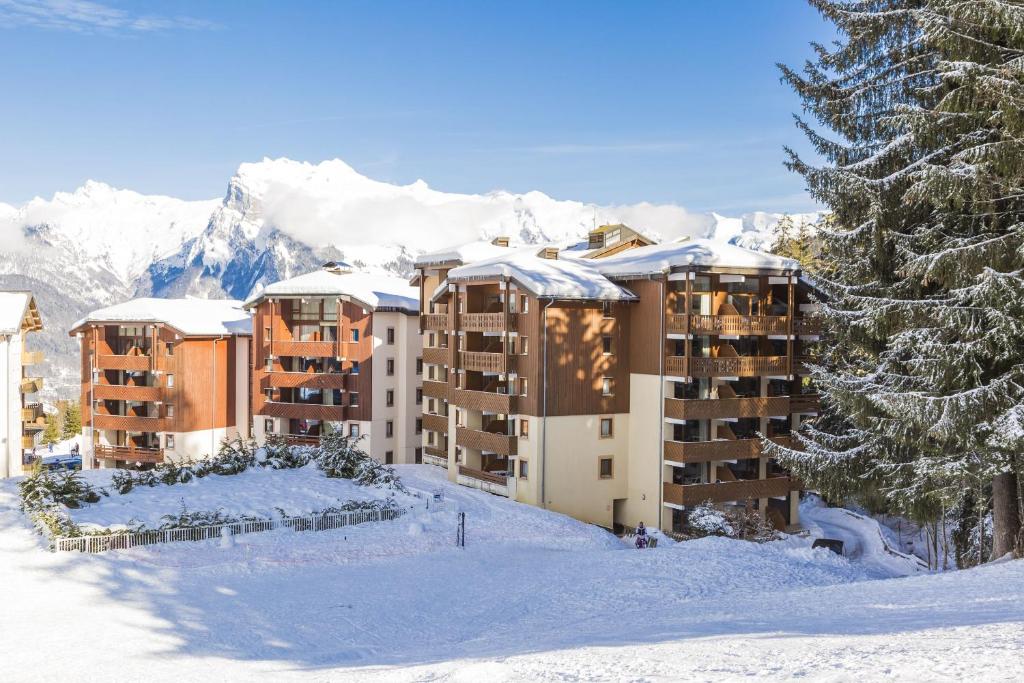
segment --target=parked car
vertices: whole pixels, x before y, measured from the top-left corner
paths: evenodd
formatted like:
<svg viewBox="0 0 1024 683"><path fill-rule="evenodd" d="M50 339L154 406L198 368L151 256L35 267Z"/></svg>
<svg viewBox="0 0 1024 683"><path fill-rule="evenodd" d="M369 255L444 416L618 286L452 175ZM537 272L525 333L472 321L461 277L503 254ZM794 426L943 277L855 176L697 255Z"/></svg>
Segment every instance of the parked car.
<svg viewBox="0 0 1024 683"><path fill-rule="evenodd" d="M57 456L44 457L42 460L42 467L50 471L73 470L82 470L82 459L80 455L63 455Z"/></svg>

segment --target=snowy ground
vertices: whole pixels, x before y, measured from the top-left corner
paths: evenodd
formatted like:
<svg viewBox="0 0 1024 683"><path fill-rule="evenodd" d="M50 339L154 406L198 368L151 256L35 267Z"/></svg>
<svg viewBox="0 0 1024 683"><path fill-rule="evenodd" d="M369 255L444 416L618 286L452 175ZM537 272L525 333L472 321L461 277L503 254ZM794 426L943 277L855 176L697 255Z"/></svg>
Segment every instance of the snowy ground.
<svg viewBox="0 0 1024 683"><path fill-rule="evenodd" d="M445 489L448 508L443 512L418 511L400 520L320 533L280 532L242 536L229 548L214 542L157 546L91 556L46 553L17 510L12 482L0 483L0 584L3 588L0 651L5 680L386 680L733 680L743 678L1014 680L1024 679L1024 562L1008 562L969 571L873 580L889 568L841 558L798 539L762 545L713 538L636 552L597 528L469 489L450 486L429 466L398 467L405 482L420 490ZM453 547L456 509L467 512L467 548Z"/></svg>

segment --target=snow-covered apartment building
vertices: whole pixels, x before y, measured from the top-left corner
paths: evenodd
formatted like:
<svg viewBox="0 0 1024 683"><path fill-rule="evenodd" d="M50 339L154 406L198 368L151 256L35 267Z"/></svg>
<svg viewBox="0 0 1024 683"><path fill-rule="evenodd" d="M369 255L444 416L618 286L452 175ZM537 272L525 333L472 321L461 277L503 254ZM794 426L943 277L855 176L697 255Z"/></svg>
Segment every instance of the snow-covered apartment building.
<svg viewBox="0 0 1024 683"><path fill-rule="evenodd" d="M614 529L652 522L664 529L680 529L686 510L707 500L718 504L752 506L780 528L797 524L799 483L763 454L758 432L783 442L802 417L817 409L801 358L817 337L817 327L796 261L702 239L655 245L624 226L603 226L574 248L511 247L502 239L424 255L416 263L424 341L423 461L448 468L448 479Z"/></svg>
<svg viewBox="0 0 1024 683"><path fill-rule="evenodd" d="M268 434L284 435L294 442L313 441L328 430L342 429L351 436L362 437L362 448L382 463L412 463L420 461L421 342L418 325L419 302L416 289L402 278L353 272L346 263L327 263L319 270L271 284L244 303L253 315L253 344L252 405L254 437L261 443Z"/></svg>
<svg viewBox="0 0 1024 683"><path fill-rule="evenodd" d="M79 338L81 346L81 399L84 442L82 467L135 465L203 458L217 451L222 439L249 435L249 396L251 319L239 301L224 300L140 298L95 311L73 325L70 333Z"/></svg>
<svg viewBox="0 0 1024 683"><path fill-rule="evenodd" d="M42 389L43 379L33 374L32 368L43 361L43 352L30 350L26 335L42 329L41 318L32 294L26 291L0 291L0 461L0 478L21 475L28 469L24 451L32 448L45 426L45 417L41 403L30 398Z"/></svg>

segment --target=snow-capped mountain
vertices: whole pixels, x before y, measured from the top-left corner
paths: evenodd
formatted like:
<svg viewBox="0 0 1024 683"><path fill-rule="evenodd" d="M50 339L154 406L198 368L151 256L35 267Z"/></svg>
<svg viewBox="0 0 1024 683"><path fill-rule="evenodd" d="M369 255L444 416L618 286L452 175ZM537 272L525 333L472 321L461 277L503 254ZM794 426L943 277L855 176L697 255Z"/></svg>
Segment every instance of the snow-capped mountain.
<svg viewBox="0 0 1024 683"><path fill-rule="evenodd" d="M680 206L648 204L605 206L552 198L542 192L461 194L434 190L421 180L403 186L370 179L338 159L312 164L281 159L242 164L231 179L223 200L187 201L161 196L148 196L91 181L72 193L58 192L50 199L35 198L19 208L0 203L0 287L29 288L36 293L46 328L37 344L49 357L48 394L74 396L77 379L77 343L66 335L72 321L88 310L139 295L244 298L260 286L313 269L325 261L342 259L364 270L407 276L417 254L463 241L507 235L516 243L572 243L600 224L623 222L660 241L693 235L729 241L752 248L768 249L774 239L774 227L783 215L758 212L731 219L714 213L693 213ZM794 215L794 222L816 220L816 214Z"/></svg>

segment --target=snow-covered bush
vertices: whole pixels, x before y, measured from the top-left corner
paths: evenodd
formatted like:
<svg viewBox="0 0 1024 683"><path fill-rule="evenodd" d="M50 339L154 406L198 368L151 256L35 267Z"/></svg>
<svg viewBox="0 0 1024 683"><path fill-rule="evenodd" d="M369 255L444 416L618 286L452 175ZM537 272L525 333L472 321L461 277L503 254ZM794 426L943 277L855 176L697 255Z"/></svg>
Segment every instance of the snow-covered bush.
<svg viewBox="0 0 1024 683"><path fill-rule="evenodd" d="M314 457L320 470L328 477L349 479L362 486L371 486L405 492L406 490L392 468L378 463L357 446L363 437L350 438L339 431L323 436L320 445L314 451Z"/></svg>
<svg viewBox="0 0 1024 683"><path fill-rule="evenodd" d="M713 506L709 500L698 506L689 513L687 524L690 534L698 537L711 536L723 536L730 537L734 536L735 531L723 511Z"/></svg>
<svg viewBox="0 0 1024 683"><path fill-rule="evenodd" d="M692 537L719 536L757 542L763 542L776 539L776 532L766 520L761 518L756 510L737 507L722 509L716 508L710 501L706 501L689 512L686 524L686 534Z"/></svg>
<svg viewBox="0 0 1024 683"><path fill-rule="evenodd" d="M276 469L290 469L302 467L308 464L311 458L312 449L305 447L290 446L284 438L278 435L269 435L262 450L257 451L257 460L261 466Z"/></svg>
<svg viewBox="0 0 1024 683"><path fill-rule="evenodd" d="M76 471L63 471L52 473L45 469L37 468L18 485L22 503L22 508L27 511L34 511L59 505L71 508L79 508L85 503L99 502L101 492L95 489Z"/></svg>

